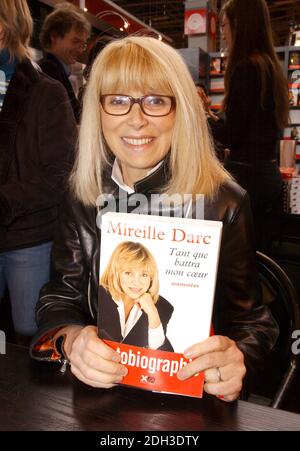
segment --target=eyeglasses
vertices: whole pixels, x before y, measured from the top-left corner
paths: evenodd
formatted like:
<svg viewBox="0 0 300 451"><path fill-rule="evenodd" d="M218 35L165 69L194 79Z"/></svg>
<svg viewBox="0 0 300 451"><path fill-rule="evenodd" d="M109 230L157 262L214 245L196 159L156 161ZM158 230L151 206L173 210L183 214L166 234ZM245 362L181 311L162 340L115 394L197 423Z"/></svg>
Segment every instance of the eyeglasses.
<svg viewBox="0 0 300 451"><path fill-rule="evenodd" d="M80 40L76 39L71 42L75 45L73 46L75 46L79 48L83 51L85 51L87 48L87 42Z"/></svg>
<svg viewBox="0 0 300 451"><path fill-rule="evenodd" d="M171 111L175 104L175 100L173 96L150 95L144 96L137 98L125 95L119 94L109 94L105 95L100 95L100 101L102 106L105 112L110 115L119 116L126 115L131 111L132 107L135 103L139 104L142 111L145 115L151 116L160 117L168 115Z"/></svg>

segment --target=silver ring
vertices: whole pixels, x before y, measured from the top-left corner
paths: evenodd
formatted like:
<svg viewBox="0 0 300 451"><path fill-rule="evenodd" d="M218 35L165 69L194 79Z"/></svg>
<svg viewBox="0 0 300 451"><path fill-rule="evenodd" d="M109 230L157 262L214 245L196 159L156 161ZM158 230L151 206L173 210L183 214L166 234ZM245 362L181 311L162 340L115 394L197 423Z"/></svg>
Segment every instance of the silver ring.
<svg viewBox="0 0 300 451"><path fill-rule="evenodd" d="M219 378L218 382L221 382L222 380L219 368L216 368L217 372L218 380Z"/></svg>

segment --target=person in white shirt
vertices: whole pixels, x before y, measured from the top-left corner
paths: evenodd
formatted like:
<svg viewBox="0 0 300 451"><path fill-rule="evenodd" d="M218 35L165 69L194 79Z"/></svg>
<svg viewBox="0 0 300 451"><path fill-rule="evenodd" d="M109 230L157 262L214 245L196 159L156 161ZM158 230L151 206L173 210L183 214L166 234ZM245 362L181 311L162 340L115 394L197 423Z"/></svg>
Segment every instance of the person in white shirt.
<svg viewBox="0 0 300 451"><path fill-rule="evenodd" d="M99 295L100 301L99 322L101 338L104 338L133 345L168 351L174 351L166 335L166 328L173 312L173 306L159 294L158 269L154 258L148 249L140 243L127 241L119 244L114 250L100 280L101 285Z"/></svg>

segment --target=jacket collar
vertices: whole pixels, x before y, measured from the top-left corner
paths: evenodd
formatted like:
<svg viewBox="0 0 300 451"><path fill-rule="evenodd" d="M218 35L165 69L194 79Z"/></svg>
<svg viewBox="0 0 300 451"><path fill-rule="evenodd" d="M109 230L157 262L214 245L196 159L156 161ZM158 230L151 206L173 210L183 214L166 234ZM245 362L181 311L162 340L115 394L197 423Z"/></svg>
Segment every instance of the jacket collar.
<svg viewBox="0 0 300 451"><path fill-rule="evenodd" d="M169 157L166 157L162 165L158 167L155 171L144 178L140 180L134 184L134 193L146 194L150 194L159 193L162 189L168 182L170 178ZM104 183L106 192L111 193L115 195L120 189L116 182L112 180L111 176L112 168L104 174Z"/></svg>
<svg viewBox="0 0 300 451"><path fill-rule="evenodd" d="M71 75L71 70L69 66L62 61L62 60L52 53L48 52L46 52L44 58L45 56L45 59L51 60L60 66L64 73L67 78Z"/></svg>
<svg viewBox="0 0 300 451"><path fill-rule="evenodd" d="M162 165L158 167L155 171L147 176L143 179L139 181L134 184L134 189L136 193L156 193L160 192L164 185L166 185L170 178L169 157L167 157L164 161Z"/></svg>

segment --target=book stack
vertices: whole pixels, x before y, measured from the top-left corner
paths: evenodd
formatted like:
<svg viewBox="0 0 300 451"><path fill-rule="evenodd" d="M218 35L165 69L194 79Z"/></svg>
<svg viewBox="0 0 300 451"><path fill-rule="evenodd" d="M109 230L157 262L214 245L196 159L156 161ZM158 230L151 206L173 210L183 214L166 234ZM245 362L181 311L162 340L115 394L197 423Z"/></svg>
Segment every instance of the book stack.
<svg viewBox="0 0 300 451"><path fill-rule="evenodd" d="M294 214L300 214L300 174L293 170L293 172L281 169L283 179L284 189L283 204L283 208L285 213Z"/></svg>
<svg viewBox="0 0 300 451"><path fill-rule="evenodd" d="M290 184L290 213L293 214L300 214L300 175L297 175L292 177Z"/></svg>

